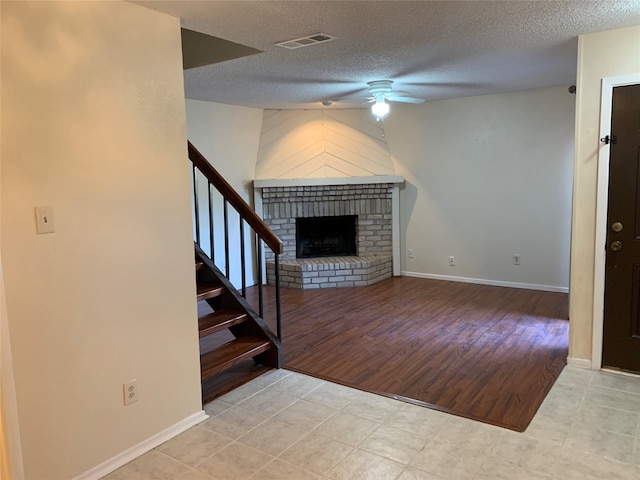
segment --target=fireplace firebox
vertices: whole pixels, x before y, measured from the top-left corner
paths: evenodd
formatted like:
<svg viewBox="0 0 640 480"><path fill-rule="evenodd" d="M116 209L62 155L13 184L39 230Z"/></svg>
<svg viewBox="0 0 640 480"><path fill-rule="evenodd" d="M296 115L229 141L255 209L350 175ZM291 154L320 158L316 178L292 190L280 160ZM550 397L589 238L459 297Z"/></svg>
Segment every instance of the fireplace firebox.
<svg viewBox="0 0 640 480"><path fill-rule="evenodd" d="M347 215L345 216L335 216L300 218L296 218L296 258L312 258L356 255L356 227L357 215Z"/></svg>

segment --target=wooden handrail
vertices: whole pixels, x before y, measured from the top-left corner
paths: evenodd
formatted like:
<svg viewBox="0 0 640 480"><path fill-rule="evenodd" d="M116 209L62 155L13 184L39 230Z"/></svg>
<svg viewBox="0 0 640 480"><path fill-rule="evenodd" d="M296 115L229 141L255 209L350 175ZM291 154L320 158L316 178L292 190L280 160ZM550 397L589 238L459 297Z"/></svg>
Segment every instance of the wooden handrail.
<svg viewBox="0 0 640 480"><path fill-rule="evenodd" d="M255 212L249 205L206 159L191 142L188 142L188 152L189 158L193 163L215 187L249 225L276 255L282 253L282 242L279 238Z"/></svg>

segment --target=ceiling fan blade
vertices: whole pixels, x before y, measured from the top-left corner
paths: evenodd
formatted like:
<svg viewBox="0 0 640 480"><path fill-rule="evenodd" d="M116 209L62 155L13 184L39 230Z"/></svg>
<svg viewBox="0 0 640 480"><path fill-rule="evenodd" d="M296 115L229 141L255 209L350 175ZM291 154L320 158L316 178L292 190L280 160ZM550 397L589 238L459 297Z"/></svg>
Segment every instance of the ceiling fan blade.
<svg viewBox="0 0 640 480"><path fill-rule="evenodd" d="M445 82L427 81L422 82L409 82L406 84L417 87L442 88L452 88L456 89L469 88L484 88L489 86L489 83L477 82L473 81Z"/></svg>
<svg viewBox="0 0 640 480"><path fill-rule="evenodd" d="M341 96L333 99L333 101L357 102L364 102L373 101L373 97L355 96Z"/></svg>
<svg viewBox="0 0 640 480"><path fill-rule="evenodd" d="M415 104L420 104L426 102L424 101L426 100L417 98L409 97L398 95L392 93L386 96L386 97L389 101L393 102L397 102Z"/></svg>

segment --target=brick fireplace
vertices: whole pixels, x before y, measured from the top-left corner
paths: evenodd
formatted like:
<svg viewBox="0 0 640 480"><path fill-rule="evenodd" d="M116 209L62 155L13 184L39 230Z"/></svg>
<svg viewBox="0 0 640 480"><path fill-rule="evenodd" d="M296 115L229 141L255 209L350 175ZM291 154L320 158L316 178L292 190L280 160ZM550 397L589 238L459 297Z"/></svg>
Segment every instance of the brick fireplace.
<svg viewBox="0 0 640 480"><path fill-rule="evenodd" d="M394 272L394 238L398 236L397 227L397 193L402 177L378 177L283 180L255 180L254 185L256 196L256 210L262 213L264 220L283 242L283 252L281 256L281 285L286 287L310 289L315 288L347 287L369 285L390 277ZM339 217L355 216L356 255L330 256L319 256L315 258L298 258L296 238L296 220L318 218L319 223L329 217ZM267 282L272 284L275 277L273 256L266 255ZM396 265L399 271L399 258Z"/></svg>

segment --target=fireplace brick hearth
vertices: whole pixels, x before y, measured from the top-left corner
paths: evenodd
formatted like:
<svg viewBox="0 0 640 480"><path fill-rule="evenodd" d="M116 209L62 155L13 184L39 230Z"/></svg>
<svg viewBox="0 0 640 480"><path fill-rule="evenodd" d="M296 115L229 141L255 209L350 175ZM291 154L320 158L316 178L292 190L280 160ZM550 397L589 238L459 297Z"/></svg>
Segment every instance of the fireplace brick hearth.
<svg viewBox="0 0 640 480"><path fill-rule="evenodd" d="M390 277L392 270L392 257L388 255L382 256L353 256L327 257L312 259L282 260L280 278L282 287L309 289L353 287L370 285ZM275 280L275 262L267 262L267 280L269 284L273 284Z"/></svg>

